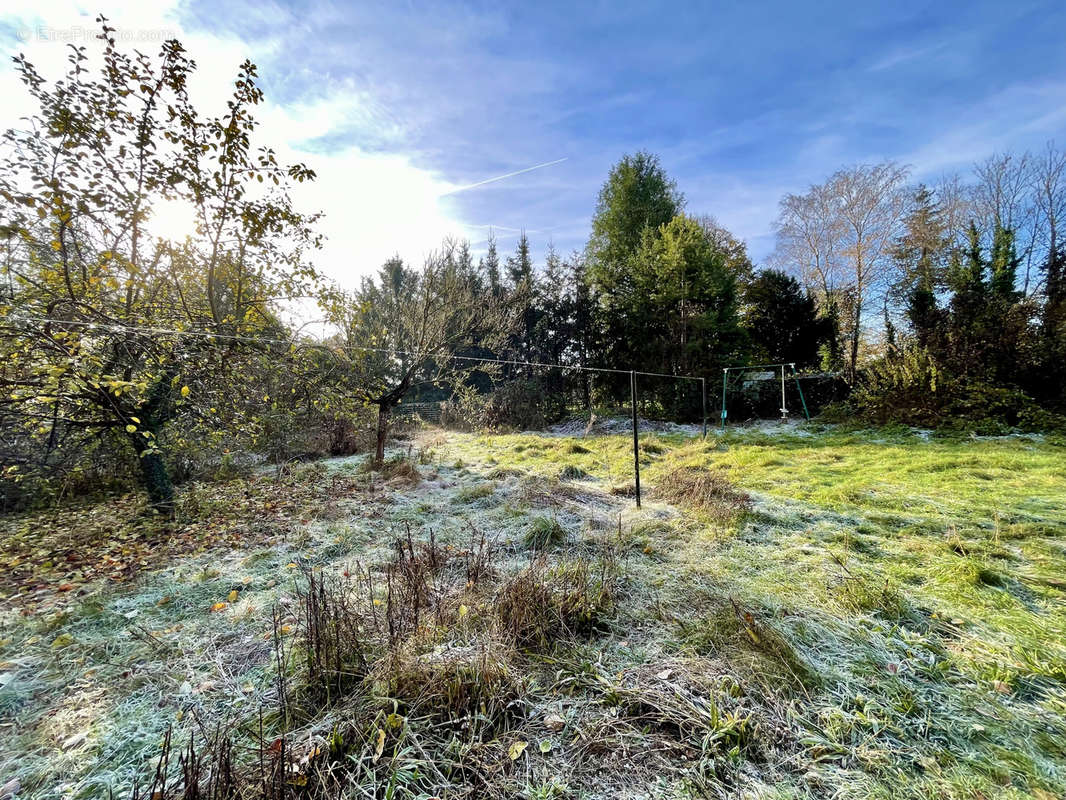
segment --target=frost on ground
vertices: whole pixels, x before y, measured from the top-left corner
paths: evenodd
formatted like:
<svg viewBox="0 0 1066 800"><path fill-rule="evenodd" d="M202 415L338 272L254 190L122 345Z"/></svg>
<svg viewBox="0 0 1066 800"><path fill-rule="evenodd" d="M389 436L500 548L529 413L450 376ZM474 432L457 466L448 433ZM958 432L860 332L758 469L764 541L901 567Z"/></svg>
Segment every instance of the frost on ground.
<svg viewBox="0 0 1066 800"><path fill-rule="evenodd" d="M336 459L224 483L184 487L181 519L172 525L145 515L136 497L0 521L0 604L0 783L21 782L20 798L127 796L134 781L147 781L168 727L182 740L223 723L244 725L243 751L260 723L273 742L282 723L268 713L280 699L274 635L294 658L284 672L294 684L303 666L307 577L371 575L382 592L384 564L432 545L458 558L485 547L493 553L477 590L456 583L448 618L418 635L417 667L392 684L374 673L338 701L312 708L288 734L299 784L343 729L346 796L431 797L1054 797L1066 795L1066 546L1066 472L1057 440L948 440L906 431L849 431L803 425L732 428L703 440L697 428L641 429L643 508L635 509L628 418L585 436L564 426L545 434L481 435L425 430L391 448L385 469L370 471L362 458ZM609 554L613 565L611 612L558 638L514 641L517 619L507 591L558 580ZM435 682L483 651L495 660L477 661L487 716L430 712L456 695Z"/></svg>

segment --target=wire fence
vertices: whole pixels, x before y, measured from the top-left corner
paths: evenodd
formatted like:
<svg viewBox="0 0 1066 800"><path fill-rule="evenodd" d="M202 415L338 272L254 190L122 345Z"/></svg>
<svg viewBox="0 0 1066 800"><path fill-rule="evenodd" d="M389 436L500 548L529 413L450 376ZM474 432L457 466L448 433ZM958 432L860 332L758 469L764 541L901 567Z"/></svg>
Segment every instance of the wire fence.
<svg viewBox="0 0 1066 800"><path fill-rule="evenodd" d="M698 416L701 422L698 432L706 438L712 399L708 394L708 383L705 376L515 359L454 354L442 349L420 351L355 344L311 341L305 339L262 337L195 329L181 329L153 326L11 314L5 318L13 323L61 326L65 328L80 328L89 332L134 333L156 336L186 337L219 342L244 342L255 345L281 345L293 351L299 348L315 348L335 353L377 353L395 357L442 360L537 370L551 370L628 376L628 431L632 436L634 482L636 506L641 505L639 436L645 415L654 417L657 412L676 417L678 409L687 409L688 416ZM444 405L437 401L417 401L399 404L393 413L401 417L419 417L427 422L440 423ZM781 369L783 393L785 384L784 367L792 369L788 379L802 392L794 365L748 365L726 368L723 372L721 423L724 431L730 370L736 374L769 367ZM676 391L664 391L664 382L678 387ZM695 394L689 389L682 391L679 386L695 384ZM782 393L782 410L784 414L785 399ZM802 402L807 414L806 400Z"/></svg>

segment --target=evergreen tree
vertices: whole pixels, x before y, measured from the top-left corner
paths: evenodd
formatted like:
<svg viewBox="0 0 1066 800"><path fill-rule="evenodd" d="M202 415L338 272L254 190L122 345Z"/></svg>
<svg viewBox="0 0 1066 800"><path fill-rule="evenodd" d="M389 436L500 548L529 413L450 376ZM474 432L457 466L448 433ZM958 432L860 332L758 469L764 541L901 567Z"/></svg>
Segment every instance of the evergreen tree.
<svg viewBox="0 0 1066 800"><path fill-rule="evenodd" d="M512 289L519 290L523 287L531 286L533 281L533 264L528 237L523 229L520 235L514 254L507 259L506 265L507 275Z"/></svg>
<svg viewBox="0 0 1066 800"><path fill-rule="evenodd" d="M900 292L903 296L906 316L919 346L928 347L942 319L936 295L945 283L944 269L950 253L950 242L941 210L930 190L922 184L915 193L912 210L904 220L904 232L897 243L894 254L902 275Z"/></svg>
<svg viewBox="0 0 1066 800"><path fill-rule="evenodd" d="M743 321L753 346L753 358L760 361L795 363L799 369L818 364L820 350L831 334L830 322L818 316L814 298L804 290L795 278L778 270L768 269L762 271L745 287Z"/></svg>
<svg viewBox="0 0 1066 800"><path fill-rule="evenodd" d="M709 371L743 358L746 336L739 323L737 280L723 252L715 247L698 221L685 215L679 215L655 231L645 230L641 247L633 260L632 277L634 289L626 309L628 318L640 324L640 334L633 344L637 365L648 370L681 374ZM679 386L664 387L668 393L680 390Z"/></svg>
<svg viewBox="0 0 1066 800"><path fill-rule="evenodd" d="M481 271L487 284L492 297L497 300L503 296L503 287L501 278L500 265L497 249L495 235L490 228L487 241L487 253L481 260Z"/></svg>
<svg viewBox="0 0 1066 800"><path fill-rule="evenodd" d="M1008 301L1017 299L1018 295L1016 288L1017 272L1020 261L1016 253L1014 232L1001 226L996 226L994 232L991 256L989 265L990 273L989 288L994 295Z"/></svg>
<svg viewBox="0 0 1066 800"><path fill-rule="evenodd" d="M645 230L654 231L674 218L684 207L684 199L674 183L666 174L656 156L644 151L626 155L613 167L599 194L589 241L586 250L588 277L608 302L617 296L624 295L631 283L629 279L631 260L640 247Z"/></svg>
<svg viewBox="0 0 1066 800"><path fill-rule="evenodd" d="M606 366L624 369L645 367L642 353L646 326L650 321L640 313L641 304L634 280L634 260L646 237L654 238L661 226L667 224L681 211L684 201L674 182L667 176L656 156L643 151L622 158L612 169L600 192L585 253L586 279L598 302L596 324L597 361ZM628 382L619 377L605 377L596 378L611 386L614 397L621 400L628 392Z"/></svg>

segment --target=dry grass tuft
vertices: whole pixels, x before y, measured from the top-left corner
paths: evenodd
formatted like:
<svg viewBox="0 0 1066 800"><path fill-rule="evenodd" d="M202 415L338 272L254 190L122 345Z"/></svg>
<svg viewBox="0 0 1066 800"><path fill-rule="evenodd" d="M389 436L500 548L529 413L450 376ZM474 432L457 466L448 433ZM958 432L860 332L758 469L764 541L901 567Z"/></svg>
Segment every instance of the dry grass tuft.
<svg viewBox="0 0 1066 800"><path fill-rule="evenodd" d="M660 479L653 496L671 503L701 510L720 522L733 522L753 507L753 501L748 494L736 488L722 471L690 466L674 469Z"/></svg>
<svg viewBox="0 0 1066 800"><path fill-rule="evenodd" d="M395 457L385 461L382 465L380 470L383 480L391 486L415 486L421 482L422 477L415 463L411 458L403 457Z"/></svg>
<svg viewBox="0 0 1066 800"><path fill-rule="evenodd" d="M615 582L617 571L613 557L604 555L597 563L582 560L549 566L543 557L536 560L500 588L495 599L494 609L502 628L520 648L544 648L561 639L576 636L588 637L601 629L615 610L617 603Z"/></svg>

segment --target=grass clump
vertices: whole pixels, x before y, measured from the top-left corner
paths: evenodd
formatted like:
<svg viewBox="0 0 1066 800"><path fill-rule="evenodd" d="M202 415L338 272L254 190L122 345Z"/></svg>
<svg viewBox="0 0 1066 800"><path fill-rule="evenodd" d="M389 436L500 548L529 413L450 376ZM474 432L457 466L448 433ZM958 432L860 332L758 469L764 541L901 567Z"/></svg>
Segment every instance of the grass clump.
<svg viewBox="0 0 1066 800"><path fill-rule="evenodd" d="M589 477L589 473L585 470L575 465L566 465L560 472L558 477L562 480L580 480Z"/></svg>
<svg viewBox="0 0 1066 800"><path fill-rule="evenodd" d="M547 648L554 642L573 636L590 636L601 629L615 610L617 603L616 589L617 569L613 557L605 556L596 561L582 560L565 562L552 566L541 556L500 588L495 600L495 611L502 628L520 648Z"/></svg>
<svg viewBox="0 0 1066 800"><path fill-rule="evenodd" d="M681 623L681 639L683 646L702 656L728 656L733 663L744 663L754 676L772 685L789 685L795 687L815 687L820 682L817 673L807 664L790 643L764 615L742 606L731 598L726 602L715 602L711 610L700 615L693 620Z"/></svg>
<svg viewBox="0 0 1066 800"><path fill-rule="evenodd" d="M401 455L396 455L385 460L379 465L375 465L372 459L367 459L364 463L364 471L377 471L385 482L393 486L416 486L423 480L414 459Z"/></svg>
<svg viewBox="0 0 1066 800"><path fill-rule="evenodd" d="M490 496L495 492L495 483L491 482L483 482L461 489L456 495L456 501L460 503L471 504Z"/></svg>
<svg viewBox="0 0 1066 800"><path fill-rule="evenodd" d="M536 550L542 550L563 544L569 535L565 527L561 525L555 517L542 515L533 517L527 526L524 535L524 540L527 547Z"/></svg>
<svg viewBox="0 0 1066 800"><path fill-rule="evenodd" d="M723 471L706 469L698 466L683 466L670 471L660 479L655 490L655 496L670 503L697 509L708 514L714 519L721 522L733 522L752 508L753 502L748 494L736 488Z"/></svg>
<svg viewBox="0 0 1066 800"><path fill-rule="evenodd" d="M501 466L496 466L486 474L488 478L494 480L505 480L509 478L521 478L526 474L523 470L511 467Z"/></svg>
<svg viewBox="0 0 1066 800"><path fill-rule="evenodd" d="M640 440L639 445L639 449L641 453L649 455L660 455L668 451L667 445L661 440L657 436L651 435Z"/></svg>

